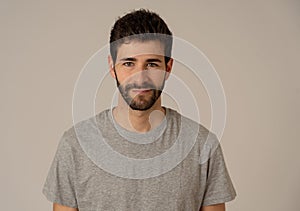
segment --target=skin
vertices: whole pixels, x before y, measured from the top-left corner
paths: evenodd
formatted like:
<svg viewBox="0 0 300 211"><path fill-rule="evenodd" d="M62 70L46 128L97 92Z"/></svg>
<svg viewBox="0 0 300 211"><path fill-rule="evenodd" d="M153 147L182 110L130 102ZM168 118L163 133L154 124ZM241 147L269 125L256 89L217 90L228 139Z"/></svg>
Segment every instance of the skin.
<svg viewBox="0 0 300 211"><path fill-rule="evenodd" d="M200 211L225 211L225 203L220 204L208 206L205 206L200 208Z"/></svg>
<svg viewBox="0 0 300 211"><path fill-rule="evenodd" d="M78 209L76 208L72 208L65 206L55 203L53 203L53 211L78 211Z"/></svg>
<svg viewBox="0 0 300 211"><path fill-rule="evenodd" d="M121 45L118 49L116 61L114 63L110 55L108 58L110 73L113 78L118 79L119 83L124 87L129 84L135 84L140 85L146 82L152 84L156 87L160 87L167 80L172 69L173 61L171 58L166 65L164 57L164 46L158 41L146 41L142 42L138 41L133 41ZM148 110L135 110L130 107L120 94L119 95L118 103L113 111L113 115L116 121L123 127L128 130L143 133L148 131L158 126L165 116L165 111L161 104L161 97L159 97L153 105ZM128 91L128 95L138 104L142 105L150 100L153 93L149 90L144 88L133 88ZM201 207L199 211L225 211L225 204L223 204ZM78 211L78 209L62 206L63 205L53 204L53 211Z"/></svg>

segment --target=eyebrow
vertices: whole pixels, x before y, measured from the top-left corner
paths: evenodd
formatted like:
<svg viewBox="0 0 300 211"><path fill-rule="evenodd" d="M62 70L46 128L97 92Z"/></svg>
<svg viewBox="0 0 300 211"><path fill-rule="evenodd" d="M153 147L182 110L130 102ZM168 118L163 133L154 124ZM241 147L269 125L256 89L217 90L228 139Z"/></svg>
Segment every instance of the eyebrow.
<svg viewBox="0 0 300 211"><path fill-rule="evenodd" d="M128 58L123 58L118 61L137 61L137 59L132 57L126 57ZM157 62L161 63L163 62L159 59L155 58L149 58L151 59L147 59L146 62Z"/></svg>
<svg viewBox="0 0 300 211"><path fill-rule="evenodd" d="M123 58L118 61L137 61L137 59L136 58L128 57L127 58Z"/></svg>
<svg viewBox="0 0 300 211"><path fill-rule="evenodd" d="M145 61L150 62L157 62L161 63L163 62L159 59L155 59L157 58L153 59L148 59Z"/></svg>

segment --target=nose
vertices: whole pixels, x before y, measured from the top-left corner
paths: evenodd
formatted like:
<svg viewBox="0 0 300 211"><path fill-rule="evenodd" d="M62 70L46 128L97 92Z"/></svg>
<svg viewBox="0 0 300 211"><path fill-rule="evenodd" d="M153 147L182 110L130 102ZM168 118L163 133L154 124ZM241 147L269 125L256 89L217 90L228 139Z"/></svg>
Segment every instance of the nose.
<svg viewBox="0 0 300 211"><path fill-rule="evenodd" d="M134 78L137 83L142 83L146 81L148 77L147 74L148 76L148 70L147 72L148 68L147 65L141 64L138 65L137 64L134 72Z"/></svg>
<svg viewBox="0 0 300 211"><path fill-rule="evenodd" d="M148 76L147 78L147 71L144 69L141 70L137 72L136 71L135 77L135 81L136 79L137 83L142 83L147 80Z"/></svg>

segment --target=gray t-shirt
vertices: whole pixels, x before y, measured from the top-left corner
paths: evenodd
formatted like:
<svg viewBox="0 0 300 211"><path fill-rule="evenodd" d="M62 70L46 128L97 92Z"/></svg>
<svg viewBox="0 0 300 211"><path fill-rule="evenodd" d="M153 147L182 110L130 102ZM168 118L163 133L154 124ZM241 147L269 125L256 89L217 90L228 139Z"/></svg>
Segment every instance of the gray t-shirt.
<svg viewBox="0 0 300 211"><path fill-rule="evenodd" d="M60 142L43 189L43 194L52 202L84 211L105 210L126 210L163 211L170 210L174 211L199 210L201 206L211 205L230 201L234 199L236 194L227 170L220 145L215 135L211 133L204 127L189 119L184 117L172 109L167 108L165 118L159 126L149 132L140 134L125 130L114 121L111 110L105 110L94 117L79 123L65 132ZM117 156L132 159L129 161L118 160ZM140 163L136 161L144 161L147 163Z"/></svg>

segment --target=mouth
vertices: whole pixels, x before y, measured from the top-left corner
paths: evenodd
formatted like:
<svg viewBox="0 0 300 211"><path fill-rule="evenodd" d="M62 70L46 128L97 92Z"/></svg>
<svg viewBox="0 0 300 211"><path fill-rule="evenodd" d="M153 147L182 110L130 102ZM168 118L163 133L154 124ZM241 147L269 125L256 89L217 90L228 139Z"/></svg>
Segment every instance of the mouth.
<svg viewBox="0 0 300 211"><path fill-rule="evenodd" d="M132 89L131 91L136 94L140 94L147 93L152 91L152 89L148 88L142 88L140 89Z"/></svg>

